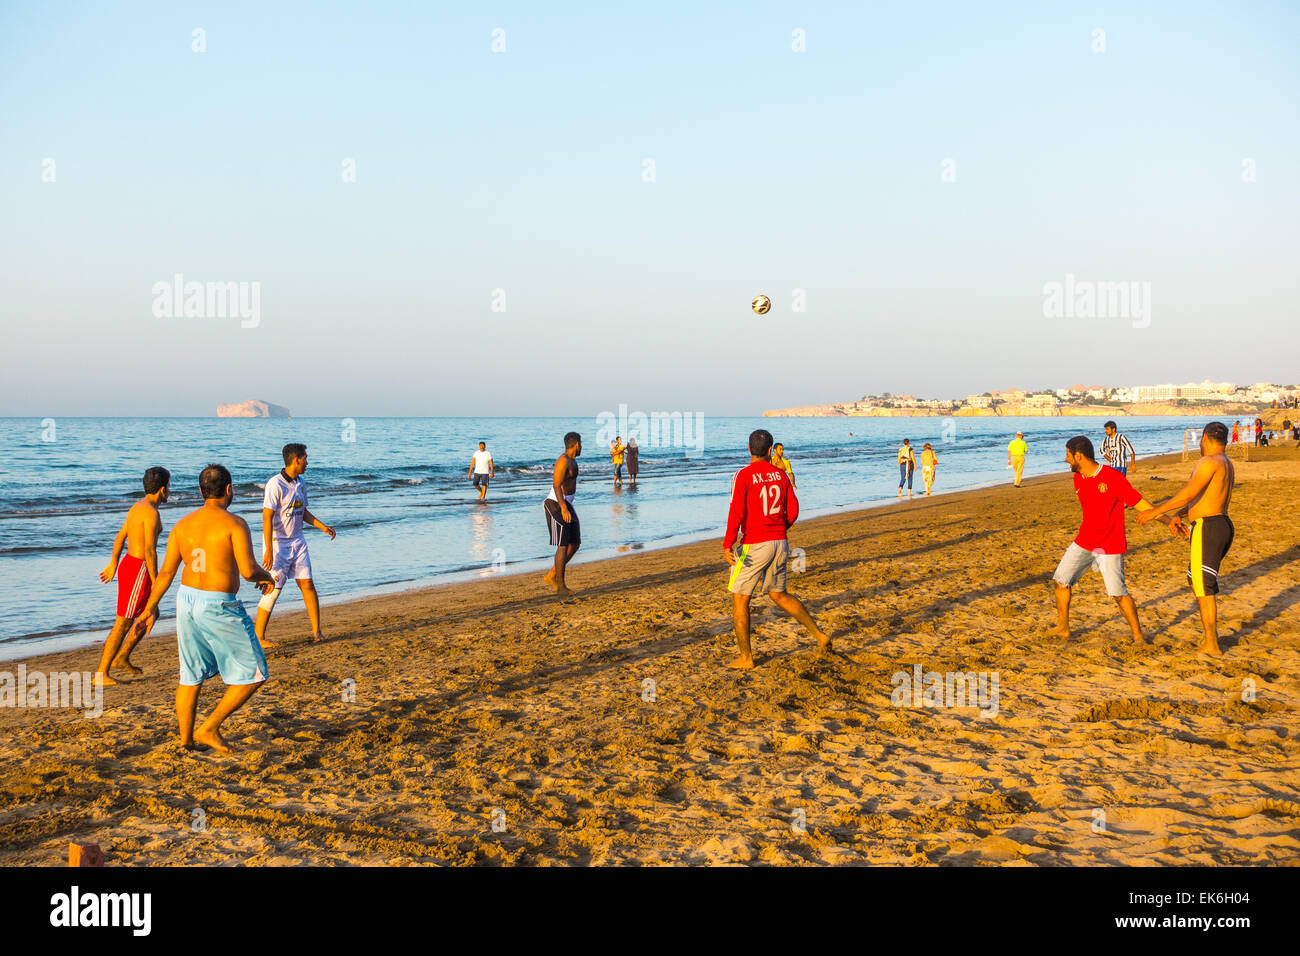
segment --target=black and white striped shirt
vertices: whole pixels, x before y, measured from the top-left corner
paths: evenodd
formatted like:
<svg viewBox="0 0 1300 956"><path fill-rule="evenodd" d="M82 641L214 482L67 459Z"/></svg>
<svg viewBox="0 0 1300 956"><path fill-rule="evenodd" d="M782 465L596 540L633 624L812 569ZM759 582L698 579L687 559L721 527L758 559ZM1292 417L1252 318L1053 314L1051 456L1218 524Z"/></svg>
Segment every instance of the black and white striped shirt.
<svg viewBox="0 0 1300 956"><path fill-rule="evenodd" d="M1127 468L1135 456L1133 447L1125 435L1116 431L1115 435L1108 435L1103 441L1101 451L1107 463L1116 468Z"/></svg>

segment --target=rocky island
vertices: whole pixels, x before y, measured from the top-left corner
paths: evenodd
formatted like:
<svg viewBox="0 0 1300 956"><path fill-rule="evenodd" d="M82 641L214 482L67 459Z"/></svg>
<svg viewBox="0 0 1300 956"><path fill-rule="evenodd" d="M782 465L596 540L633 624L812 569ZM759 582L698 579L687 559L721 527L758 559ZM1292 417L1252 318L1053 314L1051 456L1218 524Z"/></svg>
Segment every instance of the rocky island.
<svg viewBox="0 0 1300 956"><path fill-rule="evenodd" d="M242 402L231 404L222 404L217 407L217 416L223 418L290 418L290 411L287 407L269 403L262 400L251 399Z"/></svg>

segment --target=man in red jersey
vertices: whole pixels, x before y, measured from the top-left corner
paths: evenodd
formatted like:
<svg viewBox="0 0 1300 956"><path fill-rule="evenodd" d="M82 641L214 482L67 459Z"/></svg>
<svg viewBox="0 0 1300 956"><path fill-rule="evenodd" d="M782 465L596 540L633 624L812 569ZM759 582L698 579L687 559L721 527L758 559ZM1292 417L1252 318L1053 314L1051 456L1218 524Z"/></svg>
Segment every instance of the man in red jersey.
<svg viewBox="0 0 1300 956"><path fill-rule="evenodd" d="M1097 463L1092 442L1085 436L1076 436L1067 442L1065 460L1073 472L1074 489L1081 505L1083 518L1079 532L1063 556L1053 577L1058 617L1057 626L1048 633L1053 636L1070 637L1069 610L1072 587L1089 567L1096 566L1102 575L1107 593L1115 599L1123 616L1130 627L1134 642L1145 643L1133 599L1128 595L1124 573L1124 556L1127 550L1125 531L1125 506L1133 507L1140 512L1153 508L1117 469ZM1183 531L1175 523L1169 522L1176 535Z"/></svg>
<svg viewBox="0 0 1300 956"><path fill-rule="evenodd" d="M754 668L750 636L750 599L764 589L776 604L806 627L822 650L831 649L831 636L819 629L802 603L785 590L788 555L787 529L798 517L798 501L788 475L769 461L774 438L767 430L758 429L749 436L751 463L736 474L733 484L724 545L725 559L732 567L728 588L733 597L733 616L737 637L739 656L727 666L739 669ZM738 535L743 539L739 554L734 551Z"/></svg>

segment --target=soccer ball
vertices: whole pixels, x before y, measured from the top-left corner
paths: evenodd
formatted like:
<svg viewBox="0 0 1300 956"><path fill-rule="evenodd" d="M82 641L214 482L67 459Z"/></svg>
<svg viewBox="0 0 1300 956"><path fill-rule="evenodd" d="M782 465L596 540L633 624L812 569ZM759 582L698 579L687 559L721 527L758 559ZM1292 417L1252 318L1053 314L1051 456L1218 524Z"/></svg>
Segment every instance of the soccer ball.
<svg viewBox="0 0 1300 956"><path fill-rule="evenodd" d="M771 302L768 296L760 294L754 297L751 304L754 312L761 315L767 313L771 307Z"/></svg>

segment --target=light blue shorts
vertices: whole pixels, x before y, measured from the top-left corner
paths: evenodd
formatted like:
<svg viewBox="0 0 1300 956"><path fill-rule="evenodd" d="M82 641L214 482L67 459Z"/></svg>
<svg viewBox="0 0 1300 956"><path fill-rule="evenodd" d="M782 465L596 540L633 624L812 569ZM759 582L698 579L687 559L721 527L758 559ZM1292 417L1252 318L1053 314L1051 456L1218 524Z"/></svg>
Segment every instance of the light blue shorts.
<svg viewBox="0 0 1300 956"><path fill-rule="evenodd" d="M219 674L226 685L242 685L258 683L267 680L267 664L252 622L236 594L205 591L182 585L177 593L177 633L180 667L180 686L195 686Z"/></svg>
<svg viewBox="0 0 1300 956"><path fill-rule="evenodd" d="M1118 598L1127 594L1124 570L1124 554L1098 554L1083 548L1072 541L1060 562L1053 577L1054 581L1065 587L1070 587L1076 583L1089 568L1095 565L1103 578L1107 595Z"/></svg>

